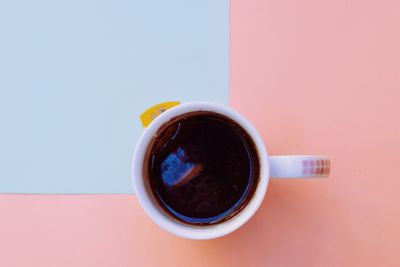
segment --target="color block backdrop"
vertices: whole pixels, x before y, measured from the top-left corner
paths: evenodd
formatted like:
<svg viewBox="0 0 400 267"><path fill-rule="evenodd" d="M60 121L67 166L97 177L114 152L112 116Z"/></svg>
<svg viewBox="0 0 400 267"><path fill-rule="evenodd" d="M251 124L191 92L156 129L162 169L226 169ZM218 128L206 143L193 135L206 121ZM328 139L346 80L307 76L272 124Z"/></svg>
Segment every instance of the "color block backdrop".
<svg viewBox="0 0 400 267"><path fill-rule="evenodd" d="M47 194L64 193L81 194L122 193L129 194L133 192L130 174L133 149L143 129L139 119L140 114L151 106L166 101L183 101L206 100L227 104L229 99L229 0L178 0L174 1L156 0L106 0L102 1L82 0L0 0L0 193L38 193Z"/></svg>
<svg viewBox="0 0 400 267"><path fill-rule="evenodd" d="M319 153L331 156L333 172L331 178L324 180L286 180L272 181L263 206L251 221L232 235L212 241L192 241L175 237L161 230L145 216L134 196L0 196L0 266L79 266L188 266L237 266L399 266L400 220L400 180L396 168L400 163L400 120L396 117L400 112L398 103L400 83L400 2L388 0L346 1L295 1L233 0L231 4L232 62L232 105L250 118L260 130L272 154L285 153Z"/></svg>

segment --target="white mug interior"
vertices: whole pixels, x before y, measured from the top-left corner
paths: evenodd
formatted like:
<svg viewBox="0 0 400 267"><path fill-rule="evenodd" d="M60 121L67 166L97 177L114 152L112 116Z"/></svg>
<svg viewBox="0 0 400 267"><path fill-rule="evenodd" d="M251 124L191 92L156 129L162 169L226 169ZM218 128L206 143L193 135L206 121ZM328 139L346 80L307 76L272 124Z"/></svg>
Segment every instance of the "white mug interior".
<svg viewBox="0 0 400 267"><path fill-rule="evenodd" d="M270 169L267 150L262 138L257 130L248 119L233 109L224 105L210 102L190 102L181 104L166 111L161 114L145 129L136 146L134 153L132 165L132 179L135 193L142 207L151 219L161 227L169 232L181 237L193 239L208 239L220 237L228 234L236 230L248 221L255 213L261 204L265 196L268 186ZM247 204L242 211L230 219L214 225L202 226L191 225L181 222L174 218L163 210L153 196L148 187L143 174L144 161L148 147L158 129L165 123L178 116L195 111L209 111L218 113L226 116L232 119L238 123L246 130L253 140L256 146L260 162L260 177L255 191L252 198Z"/></svg>

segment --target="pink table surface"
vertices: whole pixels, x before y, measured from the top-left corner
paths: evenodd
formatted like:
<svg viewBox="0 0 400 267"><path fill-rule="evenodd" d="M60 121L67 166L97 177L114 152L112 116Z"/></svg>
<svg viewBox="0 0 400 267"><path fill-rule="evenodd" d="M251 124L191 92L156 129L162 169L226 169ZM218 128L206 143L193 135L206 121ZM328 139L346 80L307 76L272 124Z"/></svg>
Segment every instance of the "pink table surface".
<svg viewBox="0 0 400 267"><path fill-rule="evenodd" d="M114 195L92 196L37 196L0 195L0 266L28 266L32 267L55 266L175 266L256 266L400 266L400 192L400 176L397 169L400 165L400 104L400 2L396 0L353 1L233 0L232 6L232 105L250 118L260 130L267 143L271 154L311 153L328 155L332 158L333 172L331 178L318 180L272 180L264 204L252 220L236 232L226 237L208 241L196 241L181 239L161 230L144 214L134 196Z"/></svg>

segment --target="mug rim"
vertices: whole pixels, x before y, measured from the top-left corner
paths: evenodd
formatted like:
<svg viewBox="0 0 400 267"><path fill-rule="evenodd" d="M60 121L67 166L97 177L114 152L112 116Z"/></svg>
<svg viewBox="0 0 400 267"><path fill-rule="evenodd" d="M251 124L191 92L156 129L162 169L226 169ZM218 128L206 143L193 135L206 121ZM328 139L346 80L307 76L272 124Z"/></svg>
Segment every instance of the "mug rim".
<svg viewBox="0 0 400 267"><path fill-rule="evenodd" d="M225 105L212 102L200 101L195 101L180 104L167 110L155 118L149 126L144 130L137 143L134 152L132 163L131 177L135 193L141 206L150 218L163 229L178 236L191 239L210 239L220 237L228 234L236 230L247 222L255 213L263 201L268 187L270 170L267 149L259 132L247 118L235 110ZM253 140L256 146L260 162L260 177L255 191L251 199L246 205L241 212L228 220L214 225L204 226L198 226L186 224L179 221L167 214L154 200L150 193L144 180L143 173L144 159L149 145L158 129L165 123L178 116L195 111L206 111L215 112L226 116L232 119L238 123L243 127Z"/></svg>

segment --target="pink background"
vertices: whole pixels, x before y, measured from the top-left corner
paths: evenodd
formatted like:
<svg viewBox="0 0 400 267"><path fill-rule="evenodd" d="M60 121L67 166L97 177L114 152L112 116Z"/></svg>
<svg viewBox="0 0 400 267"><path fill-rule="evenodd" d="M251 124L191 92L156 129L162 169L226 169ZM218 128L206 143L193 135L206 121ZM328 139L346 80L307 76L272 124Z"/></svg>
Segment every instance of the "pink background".
<svg viewBox="0 0 400 267"><path fill-rule="evenodd" d="M396 0L354 1L281 0L277 1L255 0L233 0L232 5L232 105L250 118L263 134L271 154L299 153L326 154L332 158L333 172L331 178L319 180L275 180L271 182L264 204L252 220L236 232L226 237L209 241L195 241L178 238L158 228L143 212L134 196L38 196L0 195L0 266L86 266L186 266L188 262L195 266L400 266L400 175L396 169L400 164L400 104L400 2Z"/></svg>

